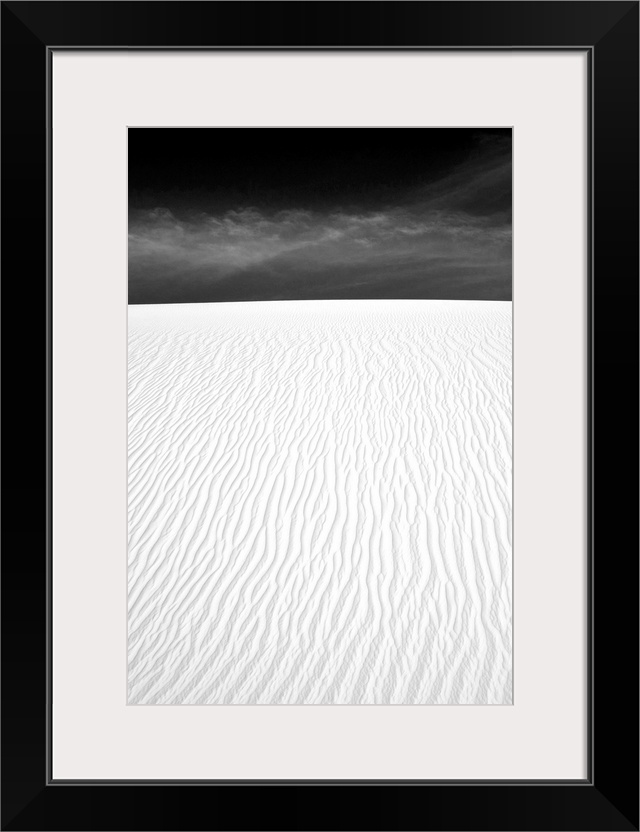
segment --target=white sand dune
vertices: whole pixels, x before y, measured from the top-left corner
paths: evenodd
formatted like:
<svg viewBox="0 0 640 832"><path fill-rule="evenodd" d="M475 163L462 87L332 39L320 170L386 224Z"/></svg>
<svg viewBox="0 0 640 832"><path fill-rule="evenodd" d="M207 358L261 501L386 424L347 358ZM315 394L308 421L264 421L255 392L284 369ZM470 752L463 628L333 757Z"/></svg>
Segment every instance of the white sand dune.
<svg viewBox="0 0 640 832"><path fill-rule="evenodd" d="M129 307L129 488L128 655L129 703L142 704L506 704L512 702L512 615L511 302L377 300L276 302L138 306Z"/></svg>

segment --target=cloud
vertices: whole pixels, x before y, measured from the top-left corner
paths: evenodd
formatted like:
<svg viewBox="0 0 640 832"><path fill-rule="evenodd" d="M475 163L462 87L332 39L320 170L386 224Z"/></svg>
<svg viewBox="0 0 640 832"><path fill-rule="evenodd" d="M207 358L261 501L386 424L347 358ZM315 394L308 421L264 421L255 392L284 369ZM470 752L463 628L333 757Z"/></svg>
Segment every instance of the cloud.
<svg viewBox="0 0 640 832"><path fill-rule="evenodd" d="M252 299L272 297L341 297L349 286L360 286L358 293L365 298L367 286L386 297L402 297L394 291L408 292L410 297L429 297L431 292L450 291L453 298L463 291L482 291L481 278L486 276L488 297L510 295L511 243L510 198L510 166L500 160L456 174L406 196L401 204L375 208L342 207L331 211L292 209L268 212L252 206L217 214L200 213L179 217L166 208L131 211L129 223L129 262L130 302L168 302L184 300ZM470 271L476 273L475 285L470 279Z"/></svg>

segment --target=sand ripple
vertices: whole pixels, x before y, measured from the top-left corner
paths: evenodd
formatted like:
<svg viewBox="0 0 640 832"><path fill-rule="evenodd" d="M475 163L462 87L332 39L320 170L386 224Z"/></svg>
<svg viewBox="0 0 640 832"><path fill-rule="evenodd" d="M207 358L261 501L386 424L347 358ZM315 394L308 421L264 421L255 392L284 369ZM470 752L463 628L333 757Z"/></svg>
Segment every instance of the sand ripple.
<svg viewBox="0 0 640 832"><path fill-rule="evenodd" d="M511 303L385 300L129 306L129 463L128 672L130 704L203 704L495 704L512 702L512 611Z"/></svg>

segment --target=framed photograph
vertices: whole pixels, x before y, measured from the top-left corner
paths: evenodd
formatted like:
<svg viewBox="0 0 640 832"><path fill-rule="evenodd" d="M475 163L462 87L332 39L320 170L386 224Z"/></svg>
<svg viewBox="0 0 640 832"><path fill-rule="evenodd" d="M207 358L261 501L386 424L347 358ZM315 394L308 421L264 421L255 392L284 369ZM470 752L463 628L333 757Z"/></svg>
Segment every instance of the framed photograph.
<svg viewBox="0 0 640 832"><path fill-rule="evenodd" d="M638 4L634 2L292 2L4 2L3 7L3 263L7 337L5 435L7 545L3 560L3 829L638 829L637 446L638 226Z"/></svg>
<svg viewBox="0 0 640 832"><path fill-rule="evenodd" d="M453 128L128 128L128 704L133 705L512 705L512 419L511 130Z"/></svg>

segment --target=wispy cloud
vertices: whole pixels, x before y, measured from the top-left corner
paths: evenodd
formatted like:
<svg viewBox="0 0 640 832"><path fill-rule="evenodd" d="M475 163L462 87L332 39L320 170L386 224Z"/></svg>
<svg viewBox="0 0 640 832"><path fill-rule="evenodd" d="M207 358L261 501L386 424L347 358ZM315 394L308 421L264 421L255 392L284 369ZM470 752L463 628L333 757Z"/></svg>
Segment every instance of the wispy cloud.
<svg viewBox="0 0 640 832"><path fill-rule="evenodd" d="M198 213L179 217L164 207L131 212L129 220L129 260L130 300L137 303L155 285L162 301L254 298L261 291L270 297L315 297L320 290L344 297L344 286L370 284L377 296L395 296L427 297L449 291L452 297L484 276L489 280L488 296L503 296L509 291L511 261L510 168L501 161L457 173L428 188L405 194L401 204L368 209L347 207L326 211L293 209L268 212L252 206L219 214ZM402 284L381 289L381 280L393 281L396 275Z"/></svg>

